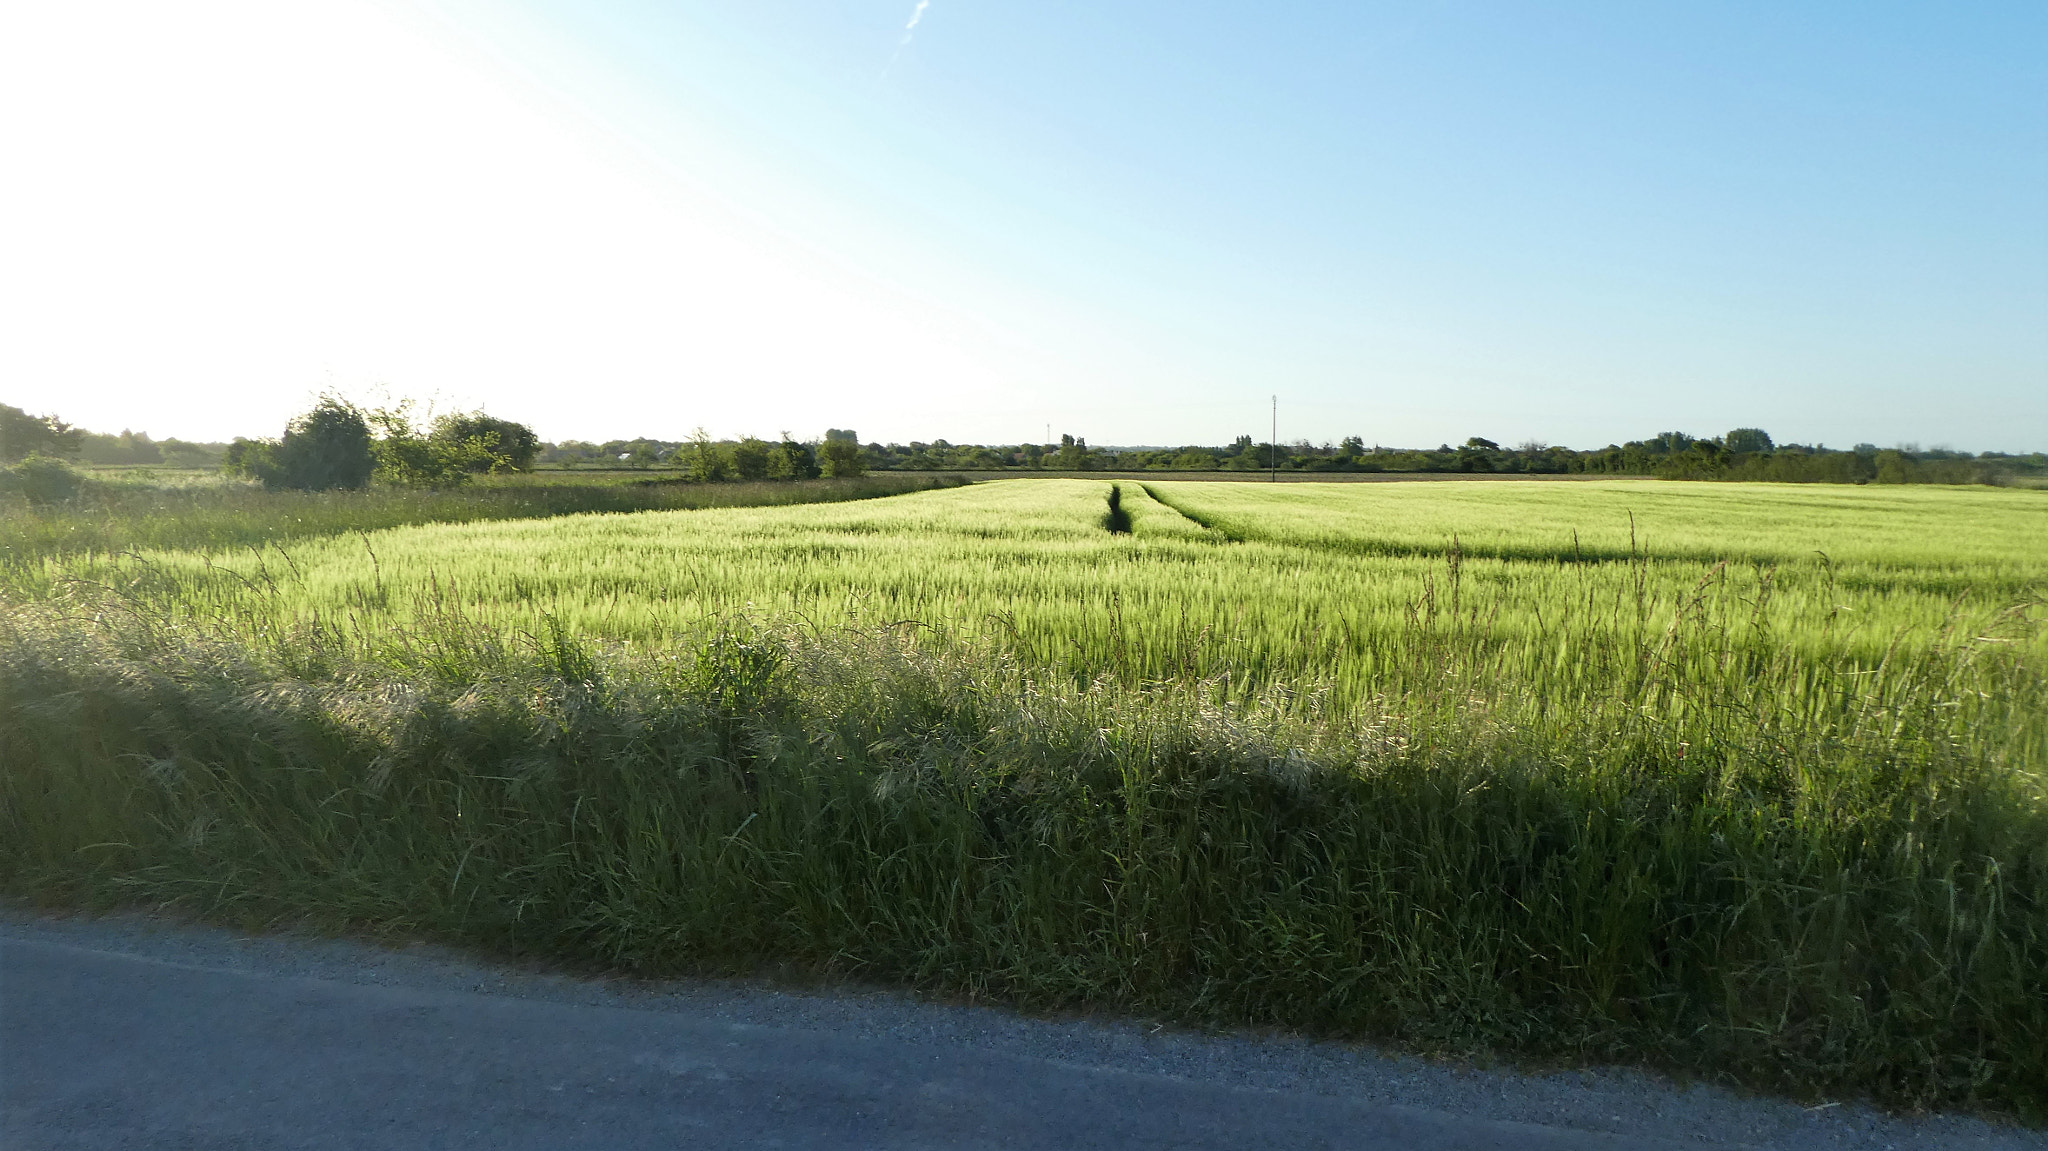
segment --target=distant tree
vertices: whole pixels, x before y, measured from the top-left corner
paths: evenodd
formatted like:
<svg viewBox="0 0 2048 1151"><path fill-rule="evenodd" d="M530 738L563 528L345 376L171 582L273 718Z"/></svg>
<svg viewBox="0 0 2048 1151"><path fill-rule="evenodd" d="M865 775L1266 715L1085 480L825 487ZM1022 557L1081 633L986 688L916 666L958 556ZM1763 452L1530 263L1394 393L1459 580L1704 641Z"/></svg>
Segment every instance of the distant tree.
<svg viewBox="0 0 2048 1151"><path fill-rule="evenodd" d="M293 419L280 441L236 440L228 449L222 467L231 473L252 476L271 489L323 490L365 487L378 466L366 413L338 397L325 396L311 410Z"/></svg>
<svg viewBox="0 0 2048 1151"><path fill-rule="evenodd" d="M810 445L793 441L788 433L784 431L779 442L770 449L768 460L768 478L783 480L798 480L815 478L820 473L815 453Z"/></svg>
<svg viewBox="0 0 2048 1151"><path fill-rule="evenodd" d="M733 470L731 457L725 446L713 441L706 430L699 427L677 454L687 477L694 482L714 482L730 479Z"/></svg>
<svg viewBox="0 0 2048 1151"><path fill-rule="evenodd" d="M825 437L825 443L844 442L858 445L860 441L856 431L849 429L832 428L827 430Z"/></svg>
<svg viewBox="0 0 2048 1151"><path fill-rule="evenodd" d="M1771 436L1760 428L1736 428L1723 435L1723 444L1729 452L1744 453L1766 452L1771 451L1774 445Z"/></svg>
<svg viewBox="0 0 2048 1151"><path fill-rule="evenodd" d="M1910 454L1897 450L1881 450L1875 454L1875 482L1882 484L1896 484L1911 483L1921 479L1919 463Z"/></svg>
<svg viewBox="0 0 2048 1151"><path fill-rule="evenodd" d="M1061 446L1054 460L1053 466L1065 470L1086 470L1094 467L1096 462L1084 438L1077 438L1069 434L1062 434L1061 439Z"/></svg>
<svg viewBox="0 0 2048 1151"><path fill-rule="evenodd" d="M542 445L532 429L525 425L477 412L445 415L435 421L429 437L442 449L464 457L468 470L489 472L530 471Z"/></svg>
<svg viewBox="0 0 2048 1151"><path fill-rule="evenodd" d="M1343 438L1339 446L1339 456L1356 457L1366 454L1366 450L1361 437L1357 436L1348 436Z"/></svg>
<svg viewBox="0 0 2048 1151"><path fill-rule="evenodd" d="M158 464L165 462L165 458L157 443L147 435L125 429L117 435L85 433L79 443L79 457L86 462L97 465Z"/></svg>
<svg viewBox="0 0 2048 1151"><path fill-rule="evenodd" d="M1489 439L1477 436L1472 436L1466 441L1464 447L1477 450L1498 450L1500 444Z"/></svg>
<svg viewBox="0 0 2048 1151"><path fill-rule="evenodd" d="M167 438L159 443L159 452L165 464L174 467L196 468L215 466L220 462L222 445L193 443L174 438Z"/></svg>
<svg viewBox="0 0 2048 1151"><path fill-rule="evenodd" d="M741 481L756 481L768 478L770 468L771 446L764 441L752 436L745 436L731 450L734 471Z"/></svg>
<svg viewBox="0 0 2048 1151"><path fill-rule="evenodd" d="M34 416L17 407L0 404L0 462L18 461L37 454L63 457L76 454L85 433L52 415Z"/></svg>
<svg viewBox="0 0 2048 1151"><path fill-rule="evenodd" d="M867 461L859 443L855 440L831 438L828 432L828 438L821 448L822 468L825 475L833 477L851 477L863 475L867 469Z"/></svg>

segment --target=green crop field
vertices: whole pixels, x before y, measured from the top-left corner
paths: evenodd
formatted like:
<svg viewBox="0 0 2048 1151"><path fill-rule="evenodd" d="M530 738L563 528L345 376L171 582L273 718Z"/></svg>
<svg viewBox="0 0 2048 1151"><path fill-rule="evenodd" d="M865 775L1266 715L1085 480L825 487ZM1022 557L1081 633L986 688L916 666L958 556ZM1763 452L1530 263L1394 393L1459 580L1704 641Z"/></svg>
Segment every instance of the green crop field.
<svg viewBox="0 0 2048 1151"><path fill-rule="evenodd" d="M1197 1022L1278 1024L1447 1051L1655 1063L1792 1091L1855 1091L1906 1104L1972 1104L2038 1115L2048 1103L2048 640L2038 626L2048 583L2048 494L2029 490L1593 483L1331 485L1019 479L852 502L516 519L263 536L257 523L220 546L88 548L20 540L1 572L0 885L53 902L163 902L210 914L401 932L643 971L795 969L853 973L1040 1005L1103 1005Z"/></svg>

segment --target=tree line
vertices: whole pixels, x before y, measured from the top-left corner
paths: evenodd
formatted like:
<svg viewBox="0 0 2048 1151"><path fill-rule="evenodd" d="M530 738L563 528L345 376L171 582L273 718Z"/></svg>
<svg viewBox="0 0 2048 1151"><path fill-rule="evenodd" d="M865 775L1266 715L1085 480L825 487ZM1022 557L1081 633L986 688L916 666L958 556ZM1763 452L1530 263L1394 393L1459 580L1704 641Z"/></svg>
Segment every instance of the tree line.
<svg viewBox="0 0 2048 1151"><path fill-rule="evenodd" d="M327 395L273 438L200 445L125 431L117 436L87 432L59 419L0 404L0 463L16 465L33 458L74 459L101 465L215 466L274 488L360 488L374 482L413 487L456 487L476 475L548 468L649 468L692 482L768 481L857 476L872 471L1404 472L1494 474L1647 476L1673 479L1829 483L2003 483L2022 476L2048 476L2048 454L1967 453L1937 448L1780 444L1760 428L1739 428L1708 438L1675 431L1588 451L1530 441L1510 447L1480 436L1430 449L1369 445L1355 434L1333 442L1262 443L1245 434L1224 445L1098 448L1069 433L1048 444L863 443L853 429L830 428L821 439L714 439L702 429L681 440L541 441L530 426L476 411L422 418L411 403L373 409ZM63 478L45 467L40 482L61 484Z"/></svg>
<svg viewBox="0 0 2048 1151"><path fill-rule="evenodd" d="M1185 445L1177 447L1091 448L1084 439L1064 434L1058 444L956 445L945 441L866 444L862 450L870 470L1031 471L1190 471L1318 473L1434 473L1639 476L1675 479L1780 482L1997 484L2022 476L2048 476L2048 454L1972 453L1907 446L1884 449L1865 443L1846 450L1794 443L1777 444L1762 428L1737 428L1716 437L1698 437L1675 431L1590 451L1528 441L1513 448L1480 436L1430 449L1368 446L1361 436L1348 436L1336 442L1276 444L1241 435L1228 445Z"/></svg>

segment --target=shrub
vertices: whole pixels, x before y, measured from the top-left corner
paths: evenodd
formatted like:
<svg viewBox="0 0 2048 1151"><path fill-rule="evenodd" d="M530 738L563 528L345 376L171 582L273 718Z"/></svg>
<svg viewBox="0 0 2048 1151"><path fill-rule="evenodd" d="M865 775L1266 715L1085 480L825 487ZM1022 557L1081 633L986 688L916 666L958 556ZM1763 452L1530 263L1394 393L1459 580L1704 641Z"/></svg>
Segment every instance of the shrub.
<svg viewBox="0 0 2048 1151"><path fill-rule="evenodd" d="M262 482L265 488L316 491L365 488L379 464L372 447L368 416L352 404L333 396L325 396L309 411L294 419L279 441L237 439L229 448L222 465L229 474L249 476Z"/></svg>
<svg viewBox="0 0 2048 1151"><path fill-rule="evenodd" d="M448 458L459 460L462 468L467 471L492 473L530 470L540 449L540 442L535 432L526 425L489 416L481 412L445 415L434 423L430 438Z"/></svg>
<svg viewBox="0 0 2048 1151"><path fill-rule="evenodd" d="M31 504L48 505L74 499L90 482L85 475L63 460L40 455L33 455L19 463L0 471L0 489L20 494Z"/></svg>

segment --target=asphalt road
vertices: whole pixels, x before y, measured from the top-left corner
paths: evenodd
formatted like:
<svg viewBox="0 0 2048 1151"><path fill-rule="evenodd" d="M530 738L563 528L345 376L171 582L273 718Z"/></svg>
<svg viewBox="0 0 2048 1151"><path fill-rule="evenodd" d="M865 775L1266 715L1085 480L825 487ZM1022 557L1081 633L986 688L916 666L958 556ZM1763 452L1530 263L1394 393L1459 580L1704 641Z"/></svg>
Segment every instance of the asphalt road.
<svg viewBox="0 0 2048 1151"><path fill-rule="evenodd" d="M1297 1074L1287 1088L1231 1050L1204 1056L1208 1045L1258 1042L1169 1034L1145 1054L1140 1032L1126 1026L1100 1042L1088 1023L1022 1020L983 1009L917 1003L895 995L795 996L731 985L665 995L508 972L438 955L412 962L365 947L314 940L238 941L218 931L131 922L48 921L13 913L0 921L0 1144L13 1151L35 1148L1117 1148L1598 1149L1732 1146L1749 1143L1704 1138L1691 1113L1610 1123L1624 1130L1586 1129L1585 1115L1607 1124L1604 1104L1563 1125L1507 1118L1422 1074L1402 1091ZM1965 1127L1935 1146L2041 1146L2036 1134ZM1791 1146L1905 1145L1872 1128L1881 1142L1766 1143ZM1367 1056L1350 1073L1402 1065Z"/></svg>

